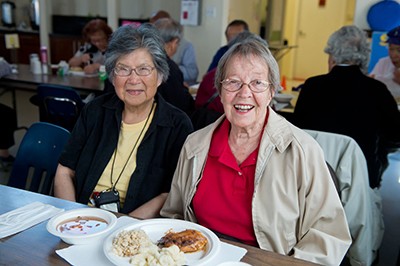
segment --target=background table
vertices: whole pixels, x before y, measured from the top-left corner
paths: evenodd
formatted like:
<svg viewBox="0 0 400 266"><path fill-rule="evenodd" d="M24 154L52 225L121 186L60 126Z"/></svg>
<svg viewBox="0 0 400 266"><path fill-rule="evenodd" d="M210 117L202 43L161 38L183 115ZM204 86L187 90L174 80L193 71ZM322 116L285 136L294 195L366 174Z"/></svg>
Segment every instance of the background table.
<svg viewBox="0 0 400 266"><path fill-rule="evenodd" d="M87 95L94 92L97 95L102 93L104 89L104 83L97 76L93 77L78 76L70 75L60 76L52 74L50 69L49 74L33 74L30 70L30 66L25 64L17 64L18 73L11 74L0 78L0 96L7 92L11 92L11 104L13 109L17 112L17 103L16 90L19 90L35 92L39 84L48 84L68 86L76 90L83 95Z"/></svg>

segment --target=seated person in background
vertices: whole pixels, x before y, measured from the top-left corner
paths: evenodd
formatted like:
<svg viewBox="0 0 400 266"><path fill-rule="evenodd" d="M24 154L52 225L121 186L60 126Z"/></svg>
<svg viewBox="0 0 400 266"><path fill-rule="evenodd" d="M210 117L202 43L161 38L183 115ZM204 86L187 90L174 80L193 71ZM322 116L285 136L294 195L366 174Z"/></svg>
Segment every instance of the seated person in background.
<svg viewBox="0 0 400 266"><path fill-rule="evenodd" d="M2 119L2 128L0 131L0 165L5 166L12 163L15 158L9 153L9 149L15 144L14 136L14 132L17 128L17 123L16 114L15 110L5 105L0 104L0 116Z"/></svg>
<svg viewBox="0 0 400 266"><path fill-rule="evenodd" d="M395 98L400 100L400 25L387 33L387 39L389 56L380 59L375 66L371 72L371 76L385 83L389 90Z"/></svg>
<svg viewBox="0 0 400 266"><path fill-rule="evenodd" d="M166 81L159 86L158 91L166 101L179 108L189 115L194 111L194 100L187 87L184 86L183 76L178 66L171 58L175 54L181 38L182 37L181 26L178 22L170 18L160 18L153 24L158 30L165 44L164 46L167 56L167 60L170 71L169 75Z"/></svg>
<svg viewBox="0 0 400 266"><path fill-rule="evenodd" d="M208 72L217 67L218 63L220 59L229 48L229 43L235 36L244 31L249 31L249 28L248 23L242 20L232 20L228 25L225 31L225 36L228 44L219 48L215 55L213 57L212 61L209 66L207 72Z"/></svg>
<svg viewBox="0 0 400 266"><path fill-rule="evenodd" d="M164 217L183 219L198 223L214 231L222 237L226 236L263 249L325 265L339 265L351 243L351 239L344 211L337 192L324 159L323 151L312 137L275 113L269 105L276 90L280 85L279 68L265 41L256 35L231 47L221 59L216 74L215 85L220 94L225 114L208 127L199 130L190 135L183 146L167 199L160 213Z"/></svg>
<svg viewBox="0 0 400 266"><path fill-rule="evenodd" d="M15 110L5 105L0 104L0 116L2 119L2 125L0 131L0 164L3 166L10 164L14 161L14 156L10 155L9 150L15 143L14 136L14 132L17 128L17 121L16 114ZM4 76L12 73L11 67L8 63L4 58L0 58L0 78Z"/></svg>
<svg viewBox="0 0 400 266"><path fill-rule="evenodd" d="M112 29L108 26L104 20L100 19L95 19L88 22L83 29L82 33L85 43L75 54L68 62L71 70L78 69L82 69L86 74L90 74L97 73L101 65L104 65L104 55L106 51L109 39L112 33Z"/></svg>
<svg viewBox="0 0 400 266"><path fill-rule="evenodd" d="M196 83L199 71L198 69L195 51L192 43L187 40L182 36L181 37L178 48L176 52L172 57L174 61L179 67L183 74L184 81L187 87L188 86ZM150 19L150 23L154 23L157 20L161 18L171 18L169 13L163 10L160 10L154 15ZM183 29L181 25L181 30L183 33Z"/></svg>
<svg viewBox="0 0 400 266"><path fill-rule="evenodd" d="M216 68L212 69L212 70L205 74L201 82L197 91L195 102L195 108L199 108L202 106L204 106L217 90L214 84L215 75L216 71ZM230 47L237 43L242 41L251 36L254 37L254 34L248 31L245 31L240 33L229 42L228 46ZM221 96L217 96L207 107L218 112L222 113L224 112L220 97Z"/></svg>
<svg viewBox="0 0 400 266"><path fill-rule="evenodd" d="M197 64L196 56L195 51L193 44L184 38L183 37L180 41L177 51L172 58L178 65L183 74L185 85L189 86L197 83L197 79L199 72Z"/></svg>
<svg viewBox="0 0 400 266"><path fill-rule="evenodd" d="M93 201L97 207L104 207L104 197L112 195L112 210L128 214L140 218L149 218L157 216L168 192L181 148L188 134L193 131L192 123L185 113L167 103L157 92L157 88L168 76L169 71L164 50L164 43L153 25L146 23L137 28L129 26L123 26L117 29L112 36L106 54L105 66L109 78L115 88L115 92L102 95L85 105L73 131L68 144L60 157L54 184L54 192L56 197L87 204ZM116 208L118 202L122 205Z"/></svg>
<svg viewBox="0 0 400 266"><path fill-rule="evenodd" d="M329 55L328 64L330 70L328 74L312 77L306 80L300 92L294 111L294 123L301 128L342 134L352 137L360 146L367 160L369 176L369 183L371 188L380 187L381 177L388 164L387 154L400 146L400 114L394 99L384 84L366 75L370 51L369 44L364 32L355 26L344 26L331 35L324 51Z"/></svg>

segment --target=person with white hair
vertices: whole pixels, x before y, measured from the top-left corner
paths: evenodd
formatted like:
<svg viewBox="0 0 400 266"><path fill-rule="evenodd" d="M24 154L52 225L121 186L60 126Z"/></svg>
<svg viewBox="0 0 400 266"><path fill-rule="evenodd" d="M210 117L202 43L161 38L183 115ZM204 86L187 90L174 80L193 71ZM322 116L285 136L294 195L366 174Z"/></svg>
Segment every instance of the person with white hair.
<svg viewBox="0 0 400 266"><path fill-rule="evenodd" d="M307 79L301 89L294 111L294 123L301 128L337 133L352 137L362 149L368 163L369 183L371 188L380 187L382 174L388 165L387 155L400 147L400 115L395 101L385 84L366 75L370 52L370 47L365 32L355 26L344 26L331 35L324 51L329 55L328 59L329 73Z"/></svg>

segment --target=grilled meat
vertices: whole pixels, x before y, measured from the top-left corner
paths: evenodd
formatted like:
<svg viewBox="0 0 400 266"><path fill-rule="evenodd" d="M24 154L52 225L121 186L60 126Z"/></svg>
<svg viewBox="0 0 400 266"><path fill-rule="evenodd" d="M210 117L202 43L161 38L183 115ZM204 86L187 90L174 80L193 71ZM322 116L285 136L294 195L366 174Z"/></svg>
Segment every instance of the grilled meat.
<svg viewBox="0 0 400 266"><path fill-rule="evenodd" d="M168 247L174 245L178 246L182 252L187 253L196 252L205 249L206 245L208 242L207 238L200 232L196 230L189 229L179 232L175 232L171 231L167 232L165 236L161 238L158 242L158 247Z"/></svg>

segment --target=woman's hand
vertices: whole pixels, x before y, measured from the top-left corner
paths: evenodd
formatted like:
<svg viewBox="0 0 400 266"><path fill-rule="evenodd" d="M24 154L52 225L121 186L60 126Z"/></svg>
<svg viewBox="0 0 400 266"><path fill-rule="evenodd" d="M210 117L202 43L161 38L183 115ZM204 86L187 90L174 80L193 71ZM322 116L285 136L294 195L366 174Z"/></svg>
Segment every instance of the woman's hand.
<svg viewBox="0 0 400 266"><path fill-rule="evenodd" d="M136 218L143 219L155 218L160 217L160 211L165 202L168 195L168 193L163 193L147 202L130 213L128 214L131 216Z"/></svg>

